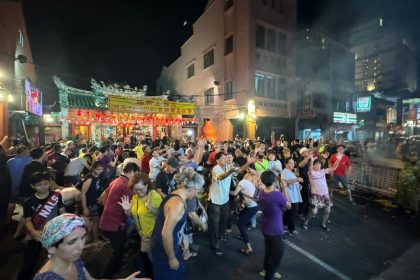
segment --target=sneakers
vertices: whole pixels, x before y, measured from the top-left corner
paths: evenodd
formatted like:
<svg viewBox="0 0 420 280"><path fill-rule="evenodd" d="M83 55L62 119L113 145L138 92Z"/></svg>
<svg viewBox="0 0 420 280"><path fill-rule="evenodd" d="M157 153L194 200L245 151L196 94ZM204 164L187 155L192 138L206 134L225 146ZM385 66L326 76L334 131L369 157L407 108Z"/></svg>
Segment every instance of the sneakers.
<svg viewBox="0 0 420 280"><path fill-rule="evenodd" d="M282 277L280 273L276 272L275 271L274 278L279 279ZM265 277L266 273L265 270L263 270L259 272L259 274L261 277Z"/></svg>

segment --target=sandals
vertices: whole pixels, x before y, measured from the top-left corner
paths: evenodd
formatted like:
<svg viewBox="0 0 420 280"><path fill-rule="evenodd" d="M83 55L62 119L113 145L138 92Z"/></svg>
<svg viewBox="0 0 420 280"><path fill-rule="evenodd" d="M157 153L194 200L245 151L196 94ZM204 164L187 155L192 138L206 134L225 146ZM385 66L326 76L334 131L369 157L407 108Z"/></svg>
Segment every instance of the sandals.
<svg viewBox="0 0 420 280"><path fill-rule="evenodd" d="M253 251L251 251L245 248L243 248L239 250L239 252L247 256L248 256L252 255Z"/></svg>
<svg viewBox="0 0 420 280"><path fill-rule="evenodd" d="M184 261L185 261L189 260L198 256L197 252L190 252L189 256L184 256Z"/></svg>

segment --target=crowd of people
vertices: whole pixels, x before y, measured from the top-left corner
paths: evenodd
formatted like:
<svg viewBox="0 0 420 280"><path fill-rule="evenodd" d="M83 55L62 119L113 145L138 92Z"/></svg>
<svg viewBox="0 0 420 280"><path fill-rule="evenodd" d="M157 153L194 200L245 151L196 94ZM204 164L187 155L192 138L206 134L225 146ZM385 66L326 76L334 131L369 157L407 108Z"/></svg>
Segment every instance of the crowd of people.
<svg viewBox="0 0 420 280"><path fill-rule="evenodd" d="M299 239L298 226L307 231L312 218L323 208L323 214L319 229L330 231L327 222L331 211L333 190L341 185L346 191L351 202L352 197L347 178L351 173L351 161L344 146L333 141L310 139L288 141L282 137L276 140L273 134L272 139L221 141L202 139L187 142L176 139L137 139L128 143L121 139L110 138L99 145L62 141L44 146L31 148L20 144L7 145L7 138L0 144L1 217L5 225L10 224L17 205L22 205L23 213L16 230L15 238L22 238L25 245L22 267L16 279L93 279L85 268L80 256L85 245L100 247L108 241L113 251L102 277L110 279L121 269L129 234L135 230L141 240L138 252L142 265L142 272L131 275L126 279L137 279L138 275L156 280L181 279L185 269L185 260L198 256L193 235L198 231L207 232L214 256L223 256L222 245L232 232L232 226L236 224L244 245L238 251L248 257L254 252L248 231L256 228L258 219L265 242L265 253L260 274L265 279L280 278L279 267L283 256L285 236ZM36 263L40 257L45 264L39 271ZM328 187L327 176L331 177L332 188Z"/></svg>

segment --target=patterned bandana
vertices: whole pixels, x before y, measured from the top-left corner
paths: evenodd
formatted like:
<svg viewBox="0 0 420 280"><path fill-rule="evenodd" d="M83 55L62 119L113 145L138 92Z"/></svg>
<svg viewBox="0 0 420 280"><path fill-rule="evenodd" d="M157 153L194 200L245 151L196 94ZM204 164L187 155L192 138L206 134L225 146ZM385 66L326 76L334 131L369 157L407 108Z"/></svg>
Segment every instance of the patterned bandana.
<svg viewBox="0 0 420 280"><path fill-rule="evenodd" d="M40 240L44 248L48 248L47 249L64 238L77 228L84 226L84 220L76 215L72 214L63 214L56 217L49 221L44 227L41 236Z"/></svg>

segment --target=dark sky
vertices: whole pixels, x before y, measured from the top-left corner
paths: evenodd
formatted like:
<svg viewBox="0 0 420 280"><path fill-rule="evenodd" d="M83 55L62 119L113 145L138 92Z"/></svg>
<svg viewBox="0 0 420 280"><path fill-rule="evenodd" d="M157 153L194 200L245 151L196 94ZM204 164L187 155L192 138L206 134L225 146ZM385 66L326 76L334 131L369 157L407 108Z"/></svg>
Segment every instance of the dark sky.
<svg viewBox="0 0 420 280"><path fill-rule="evenodd" d="M54 75L61 77L67 84L89 89L90 77L107 82L127 83L132 86L140 86L147 84L151 90L155 90L155 82L163 65L168 65L179 56L180 47L192 33L192 25L204 10L207 0L118 0L111 1L89 0L23 0L23 6L35 64L37 65L38 85L44 92L45 103L52 103L56 98L57 90L50 78ZM381 15L387 18L393 18L412 28L417 38L420 38L419 0L299 0L298 19L300 26L313 23L320 24L341 38L345 38L349 28L361 21ZM187 26L183 26L184 21L188 21Z"/></svg>

